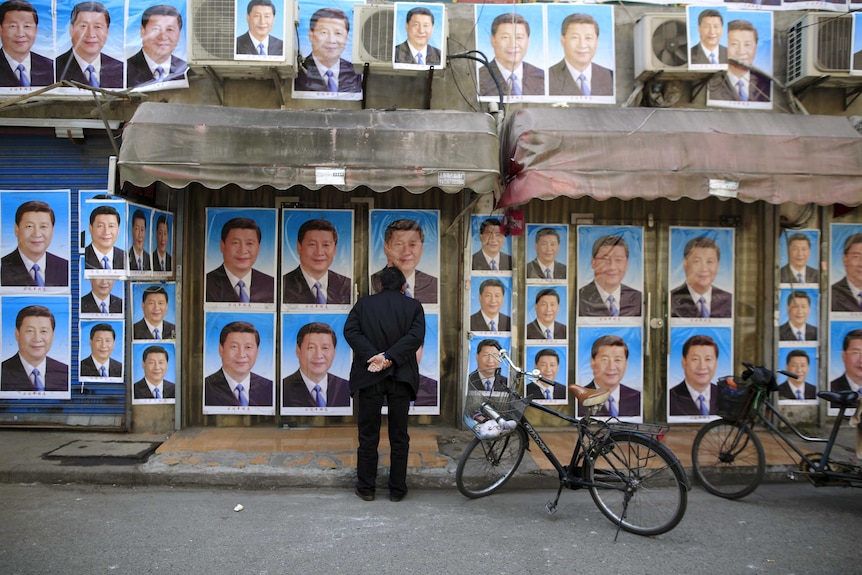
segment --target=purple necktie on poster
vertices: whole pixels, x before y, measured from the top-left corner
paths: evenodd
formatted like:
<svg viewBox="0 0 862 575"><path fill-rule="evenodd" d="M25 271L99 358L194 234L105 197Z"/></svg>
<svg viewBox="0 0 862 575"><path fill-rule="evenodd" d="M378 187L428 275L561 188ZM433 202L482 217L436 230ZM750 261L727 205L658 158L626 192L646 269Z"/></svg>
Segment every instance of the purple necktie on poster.
<svg viewBox="0 0 862 575"><path fill-rule="evenodd" d="M107 256L103 256L102 260L103 264L103 269L109 270L113 268L112 267Z"/></svg>
<svg viewBox="0 0 862 575"><path fill-rule="evenodd" d="M100 305L100 309L102 314L107 314L108 312L108 310L106 304L103 302L101 302Z"/></svg>
<svg viewBox="0 0 862 575"><path fill-rule="evenodd" d="M161 82L164 78L164 68L161 66L157 66L155 69L155 73L154 78L156 82Z"/></svg>
<svg viewBox="0 0 862 575"><path fill-rule="evenodd" d="M336 92L338 91L336 82L335 81L331 70L327 70L325 74L327 83L327 90L330 92Z"/></svg>
<svg viewBox="0 0 862 575"><path fill-rule="evenodd" d="M798 400L802 400L803 398L801 391L797 389L796 392L796 397Z"/></svg>
<svg viewBox="0 0 862 575"><path fill-rule="evenodd" d="M266 52L265 52L263 43L259 43L258 47L259 49L259 55L266 55Z"/></svg>
<svg viewBox="0 0 862 575"><path fill-rule="evenodd" d="M238 290L238 295L240 303L249 303L250 301L248 293L245 289L245 284L243 280L237 282L236 286Z"/></svg>
<svg viewBox="0 0 862 575"><path fill-rule="evenodd" d="M551 400L552 398L549 388L544 390L545 399L547 400Z"/></svg>
<svg viewBox="0 0 862 575"><path fill-rule="evenodd" d="M155 400L156 399L162 399L162 396L158 387L155 387L153 390Z"/></svg>
<svg viewBox="0 0 862 575"><path fill-rule="evenodd" d="M244 388L242 384L238 384L236 387L237 398L238 400L239 406L248 406L249 403L247 398L243 392Z"/></svg>
<svg viewBox="0 0 862 575"><path fill-rule="evenodd" d="M424 65L424 60L421 52L418 52L416 56L416 60L418 65Z"/></svg>
<svg viewBox="0 0 862 575"><path fill-rule="evenodd" d="M545 271L545 279L553 279L552 276L550 268L546 268Z"/></svg>
<svg viewBox="0 0 862 575"><path fill-rule="evenodd" d="M803 283L802 275L801 273L797 273L797 283Z"/></svg>
<svg viewBox="0 0 862 575"><path fill-rule="evenodd" d="M95 69L92 65L88 65L86 69L88 77L88 82L91 87L100 87L99 79L95 71Z"/></svg>
<svg viewBox="0 0 862 575"><path fill-rule="evenodd" d="M804 341L804 338L801 330L797 330L797 340L800 341Z"/></svg>
<svg viewBox="0 0 862 575"><path fill-rule="evenodd" d="M615 303L615 299L613 295L609 295L608 298L609 312L611 317L619 317L619 310Z"/></svg>
<svg viewBox="0 0 862 575"><path fill-rule="evenodd" d="M100 376L103 377L107 377L107 373L105 368L104 366L100 366Z"/></svg>
<svg viewBox="0 0 862 575"><path fill-rule="evenodd" d="M153 330L154 339L159 340L161 339L158 327Z"/></svg>
<svg viewBox="0 0 862 575"><path fill-rule="evenodd" d="M748 95L745 89L743 80L739 80L737 83L737 88L740 100L741 101L749 101Z"/></svg>
<svg viewBox="0 0 862 575"><path fill-rule="evenodd" d="M614 417L618 417L619 415L618 409L615 402L613 397L611 396L608 400L608 408L610 416Z"/></svg>
<svg viewBox="0 0 862 575"><path fill-rule="evenodd" d="M578 78L579 83L582 95L587 96L591 96L591 91L586 77L584 74L580 74Z"/></svg>
<svg viewBox="0 0 862 575"><path fill-rule="evenodd" d="M44 391L45 388L44 383L40 377L40 373L38 369L34 368L31 373L33 377L33 383L36 391Z"/></svg>
<svg viewBox="0 0 862 575"><path fill-rule="evenodd" d="M405 283L405 286L404 295L412 299L413 297L412 291L411 291L409 283Z"/></svg>
<svg viewBox="0 0 862 575"><path fill-rule="evenodd" d="M548 339L552 339L551 335L551 330L548 328L546 328L545 331L545 338Z"/></svg>
<svg viewBox="0 0 862 575"><path fill-rule="evenodd" d="M26 72L26 69L22 63L17 66L17 70L19 73L19 82L22 87L30 87L31 84Z"/></svg>
<svg viewBox="0 0 862 575"><path fill-rule="evenodd" d="M37 287L43 287L46 286L40 273L40 269L38 264L34 264L32 267L34 282Z"/></svg>
<svg viewBox="0 0 862 575"><path fill-rule="evenodd" d="M497 265L496 261L495 259L491 259L490 262L491 270L494 271L499 271Z"/></svg>
<svg viewBox="0 0 862 575"><path fill-rule="evenodd" d="M322 393L322 389L319 385L315 385L313 388L315 398L315 402L317 407L326 407L326 401Z"/></svg>
<svg viewBox="0 0 862 575"><path fill-rule="evenodd" d="M321 285L319 282L315 282L313 286L314 290L315 299L317 304L326 304L326 298Z"/></svg>
<svg viewBox="0 0 862 575"><path fill-rule="evenodd" d="M710 51L709 58L711 64L716 64L718 63L715 55L712 51L711 53Z"/></svg>
<svg viewBox="0 0 862 575"><path fill-rule="evenodd" d="M138 270L141 271L143 270L142 263L142 258L138 257L137 260L137 262Z"/></svg>
<svg viewBox="0 0 862 575"><path fill-rule="evenodd" d="M486 391L492 391L492 383L490 379L486 379L485 382Z"/></svg>
<svg viewBox="0 0 862 575"><path fill-rule="evenodd" d="M511 87L511 95L518 96L522 95L522 91L521 86L516 75L512 74L510 77Z"/></svg>
<svg viewBox="0 0 862 575"><path fill-rule="evenodd" d="M698 400L699 410L701 415L709 415L709 407L706 401L704 395L700 394L697 399Z"/></svg>
<svg viewBox="0 0 862 575"><path fill-rule="evenodd" d="M709 318L710 316L709 310L704 297L700 297L698 302L700 309L700 317L705 318Z"/></svg>

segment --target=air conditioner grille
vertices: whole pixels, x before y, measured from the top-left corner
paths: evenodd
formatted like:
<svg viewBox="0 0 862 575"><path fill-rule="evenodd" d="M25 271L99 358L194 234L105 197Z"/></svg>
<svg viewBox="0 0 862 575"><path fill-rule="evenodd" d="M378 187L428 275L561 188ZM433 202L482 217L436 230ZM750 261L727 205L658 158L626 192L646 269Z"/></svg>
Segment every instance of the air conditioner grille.
<svg viewBox="0 0 862 575"><path fill-rule="evenodd" d="M235 0L205 0L199 3L194 2L192 55L192 60L206 60L215 59L232 60L234 56L234 38Z"/></svg>
<svg viewBox="0 0 862 575"><path fill-rule="evenodd" d="M393 35L394 10L379 10L370 14L368 18L362 23L361 37L362 47L370 56L380 61L391 62L393 57Z"/></svg>
<svg viewBox="0 0 862 575"><path fill-rule="evenodd" d="M838 17L832 17L819 17L817 25L817 39L816 66L822 71L847 71L849 67L851 50L852 26L852 18Z"/></svg>

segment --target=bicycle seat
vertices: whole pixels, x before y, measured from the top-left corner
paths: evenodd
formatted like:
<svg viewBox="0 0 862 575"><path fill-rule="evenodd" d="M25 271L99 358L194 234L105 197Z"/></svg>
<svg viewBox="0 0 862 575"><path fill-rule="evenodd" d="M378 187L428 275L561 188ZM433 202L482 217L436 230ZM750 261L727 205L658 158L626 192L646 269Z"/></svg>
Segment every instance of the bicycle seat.
<svg viewBox="0 0 862 575"><path fill-rule="evenodd" d="M847 407L856 405L860 396L857 392L850 390L845 390L837 392L827 391L821 391L817 393L817 396L834 404L840 407Z"/></svg>
<svg viewBox="0 0 862 575"><path fill-rule="evenodd" d="M607 401L608 397L610 396L610 392L602 389L591 389L575 384L570 384L568 387L573 393L578 402L583 406L588 407L601 404Z"/></svg>

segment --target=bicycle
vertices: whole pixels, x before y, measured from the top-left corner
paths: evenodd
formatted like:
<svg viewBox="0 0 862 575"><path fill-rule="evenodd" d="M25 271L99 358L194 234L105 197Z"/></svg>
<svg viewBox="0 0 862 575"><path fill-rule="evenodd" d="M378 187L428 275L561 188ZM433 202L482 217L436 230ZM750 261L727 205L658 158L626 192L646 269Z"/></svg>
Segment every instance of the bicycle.
<svg viewBox="0 0 862 575"><path fill-rule="evenodd" d="M469 394L464 416L476 435L459 459L456 472L456 485L461 494L469 498L479 498L496 492L512 477L522 461L530 437L557 471L559 482L556 498L545 505L549 514L556 512L563 487L574 490L587 488L601 513L617 526L617 537L620 529L640 535L657 535L670 531L680 522L686 511L689 485L685 470L675 455L659 441L669 428L663 425L626 423L613 418L605 421L591 417L609 397L609 391L588 389L574 384L569 386L580 403L590 408L583 418L570 416L521 396L515 391L517 382L527 383L538 380L551 385L561 385L541 376L537 369L529 373L516 365L505 350L500 350L499 359L508 363L510 387L504 390ZM576 426L578 432L569 465L563 465L524 414L526 406L564 420Z"/></svg>
<svg viewBox="0 0 862 575"><path fill-rule="evenodd" d="M746 369L738 383L733 376L721 378L718 383L717 409L722 419L712 421L699 429L692 446L692 459L694 475L707 492L729 499L741 498L753 492L761 483L765 474L766 459L761 441L754 432L755 425L761 421L774 437L793 451L799 457L798 470L789 472L790 480L800 476L808 478L814 486L839 486L862 487L862 467L857 463L835 461L830 457L847 408L856 405L859 395L853 391L830 392L821 390L816 396L839 407L840 411L828 438L809 437L796 428L768 399L768 394L777 390L776 373L793 378L797 375L782 370L772 371L767 368L742 362ZM772 413L799 438L808 443L826 443L822 452L805 454L770 418Z"/></svg>

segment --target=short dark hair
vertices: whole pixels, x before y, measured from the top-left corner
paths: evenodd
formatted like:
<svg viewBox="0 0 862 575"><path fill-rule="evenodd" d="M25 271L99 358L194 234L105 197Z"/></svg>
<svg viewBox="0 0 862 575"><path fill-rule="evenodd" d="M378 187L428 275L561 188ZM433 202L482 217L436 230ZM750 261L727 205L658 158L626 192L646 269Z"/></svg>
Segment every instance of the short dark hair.
<svg viewBox="0 0 862 575"><path fill-rule="evenodd" d="M856 233L849 236L845 241L843 248L843 255L847 255L854 244L862 243L862 233Z"/></svg>
<svg viewBox="0 0 862 575"><path fill-rule="evenodd" d="M563 21L561 27L561 36L565 36L569 26L575 24L591 24L594 26L597 37L599 34L599 27L597 22L592 15L581 13L575 13L567 16Z"/></svg>
<svg viewBox="0 0 862 575"><path fill-rule="evenodd" d="M15 225L19 224L22 218L25 213L33 212L48 213L50 216L52 227L55 223L55 214L51 206L44 201L32 200L23 203L17 208L15 216ZM2 17L0 17L0 24L2 24Z"/></svg>
<svg viewBox="0 0 862 575"><path fill-rule="evenodd" d="M790 351L787 356L785 361L785 365L789 363L792 358L797 357L804 357L810 366L810 358L807 352L803 350L799 349L795 349Z"/></svg>
<svg viewBox="0 0 862 575"><path fill-rule="evenodd" d="M297 333L296 342L297 347L300 347L306 336L306 335L315 333L324 334L328 334L332 337L333 347L337 347L337 337L335 332L330 325L322 322L311 322L302 326Z"/></svg>
<svg viewBox="0 0 862 575"><path fill-rule="evenodd" d="M13 11L29 12L33 14L34 22L38 27L38 13L34 6L31 3L24 0L8 0L0 5L0 26L3 22L7 13Z"/></svg>
<svg viewBox="0 0 862 575"><path fill-rule="evenodd" d="M501 349L501 345L496 339L492 339L488 338L489 339L484 339L479 342L476 349L477 357L481 352L484 347L493 347L499 351Z"/></svg>
<svg viewBox="0 0 862 575"><path fill-rule="evenodd" d="M591 349L591 358L595 358L600 348L605 346L618 347L624 348L626 360L629 356L629 350L625 341L622 337L611 335L602 335L593 342Z"/></svg>
<svg viewBox="0 0 862 575"><path fill-rule="evenodd" d="M491 287L498 287L502 289L504 296L506 292L505 286L502 281L496 278L490 278L485 280L480 284L479 292L480 296L486 288Z"/></svg>
<svg viewBox="0 0 862 575"><path fill-rule="evenodd" d="M141 22L141 26L145 28L152 16L172 16L177 18L178 25L181 31L183 24L182 14L173 6L162 4L154 5L146 8L142 15Z"/></svg>
<svg viewBox="0 0 862 575"><path fill-rule="evenodd" d="M230 231L234 229L250 229L256 231L258 242L260 243L262 237L260 228L256 222L253 219L244 217L238 217L227 221L222 227L221 234L221 241L224 242L227 238Z"/></svg>
<svg viewBox="0 0 862 575"><path fill-rule="evenodd" d="M139 220L144 220L146 226L146 221L147 219L145 213L140 209L136 209L133 213L131 219L133 226L135 221L141 219Z"/></svg>
<svg viewBox="0 0 862 575"><path fill-rule="evenodd" d="M727 32L734 31L749 31L754 33L755 41L759 40L758 39L758 33L756 28L750 21L739 19L728 22L727 28Z"/></svg>
<svg viewBox="0 0 862 575"><path fill-rule="evenodd" d="M250 0L247 6L247 14L250 14L254 6L259 6L270 7L273 11L273 15L277 14L276 13L276 9L274 3L270 0Z"/></svg>
<svg viewBox="0 0 862 575"><path fill-rule="evenodd" d="M713 9L705 9L699 13L698 18L698 27L702 23L703 19L710 17L716 17L720 19L723 25L723 17L721 13L717 10Z"/></svg>
<svg viewBox="0 0 862 575"><path fill-rule="evenodd" d="M557 359L558 364L560 360L559 353L555 350L550 348L543 348L537 352L534 358L534 364L538 362L541 357L546 356L551 356Z"/></svg>
<svg viewBox="0 0 862 575"><path fill-rule="evenodd" d="M338 241L338 233L336 228L330 221L323 219L312 219L304 222L299 228L297 235L297 242L301 244L305 235L308 231L318 230L332 232L336 245Z"/></svg>
<svg viewBox="0 0 862 575"><path fill-rule="evenodd" d="M528 36L530 35L530 27L528 22L523 15L511 12L506 12L499 15L492 21L491 30L491 36L495 35L500 25L505 24L524 25Z"/></svg>
<svg viewBox="0 0 862 575"><path fill-rule="evenodd" d="M794 233L787 238L787 246L791 245L795 241L805 241L810 247L811 243L810 239L808 235L803 233Z"/></svg>
<svg viewBox="0 0 862 575"><path fill-rule="evenodd" d="M220 345L224 344L228 335L232 333L250 333L255 335L256 344L260 346L260 334L253 324L243 321L234 321L225 325L220 332L219 341Z"/></svg>
<svg viewBox="0 0 862 575"><path fill-rule="evenodd" d="M344 11L334 8L322 8L313 13L310 20L309 29L313 31L314 30L319 19L339 19L344 21L348 33L350 29L350 21Z"/></svg>
<svg viewBox="0 0 862 575"><path fill-rule="evenodd" d="M159 285L154 286L149 286L143 290L142 297L142 303L146 302L147 298L152 295L163 294L168 302L169 298L167 291L163 286Z"/></svg>
<svg viewBox="0 0 862 575"><path fill-rule="evenodd" d="M394 266L386 266L380 273L380 278L382 290L399 291L399 293L406 282L406 278L401 270Z"/></svg>
<svg viewBox="0 0 862 575"><path fill-rule="evenodd" d="M39 305L31 305L23 308L17 313L15 326L17 330L20 328L25 318L30 317L45 317L50 319L52 331L56 328L56 321L54 315L47 307Z"/></svg>
<svg viewBox="0 0 862 575"><path fill-rule="evenodd" d="M106 24L110 26L111 19L110 14L106 7L100 2L89 1L76 4L71 11L69 25L72 26L76 21L78 14L82 12L96 12L104 14L106 19Z"/></svg>
<svg viewBox="0 0 862 575"><path fill-rule="evenodd" d="M142 354L142 361L146 361L148 356L155 353L159 353L164 354L166 360L169 359L169 355L167 351L163 346L157 345L152 345L145 348Z"/></svg>
<svg viewBox="0 0 862 575"><path fill-rule="evenodd" d="M158 226L163 224L167 227L168 227L167 216L164 214L162 214L157 217L156 224L156 228L158 228Z"/></svg>
<svg viewBox="0 0 862 575"><path fill-rule="evenodd" d="M110 324L104 323L98 323L93 326L90 330L89 334L89 338L91 342L95 335L95 333L101 331L110 332L113 338L116 339L116 333L114 329Z"/></svg>
<svg viewBox="0 0 862 575"><path fill-rule="evenodd" d="M609 246L613 247L620 246L624 248L626 258L629 258L629 248L623 236L607 234L600 237L593 243L592 250L592 258L595 258L602 247Z"/></svg>
<svg viewBox="0 0 862 575"><path fill-rule="evenodd" d="M538 304L541 298L546 296L553 295L556 299L559 304L560 300L560 297L558 292L553 288L545 288L538 291L535 298L535 304Z"/></svg>
<svg viewBox="0 0 862 575"><path fill-rule="evenodd" d="M89 218L90 225L94 225L96 217L100 215L111 215L116 217L118 226L120 224L121 220L120 214L114 206L108 205L99 205L91 211Z"/></svg>
<svg viewBox="0 0 862 575"><path fill-rule="evenodd" d="M486 228L491 226L502 227L502 222L497 218L490 218L483 220L480 226L480 234L484 233Z"/></svg>
<svg viewBox="0 0 862 575"><path fill-rule="evenodd" d="M415 15L423 15L430 16L433 26L434 22L434 16L432 12L428 8L422 7L414 7L407 12L406 19L406 23L409 24L411 19Z"/></svg>
<svg viewBox="0 0 862 575"><path fill-rule="evenodd" d="M719 349L717 344L714 339L710 336L698 334L690 337L684 342L682 350L682 357L686 357L691 346L711 346L715 349L716 357L717 359L719 356Z"/></svg>
<svg viewBox="0 0 862 575"><path fill-rule="evenodd" d="M862 329L854 329L847 333L843 339L842 346L842 351L846 351L849 347L851 341L858 340L862 340Z"/></svg>
<svg viewBox="0 0 862 575"><path fill-rule="evenodd" d="M547 235L553 236L557 239L558 243L561 241L560 235L556 229L548 227L545 227L538 230L535 237L535 242L537 243L543 237Z"/></svg>
<svg viewBox="0 0 862 575"><path fill-rule="evenodd" d="M791 291L788 295L786 303L788 307L792 304L794 300L799 299L804 299L810 303L811 299L808 293L803 291Z"/></svg>
<svg viewBox="0 0 862 575"><path fill-rule="evenodd" d="M420 241L424 243L424 232L420 224L414 220L408 219L399 219L391 222L386 228L384 234L384 242L388 244L394 231L417 231L420 236Z"/></svg>
<svg viewBox="0 0 862 575"><path fill-rule="evenodd" d="M716 252L717 259L720 260L720 250L718 244L711 238L701 236L693 238L685 244L683 256L686 260L690 254L694 249L701 248L714 249Z"/></svg>

